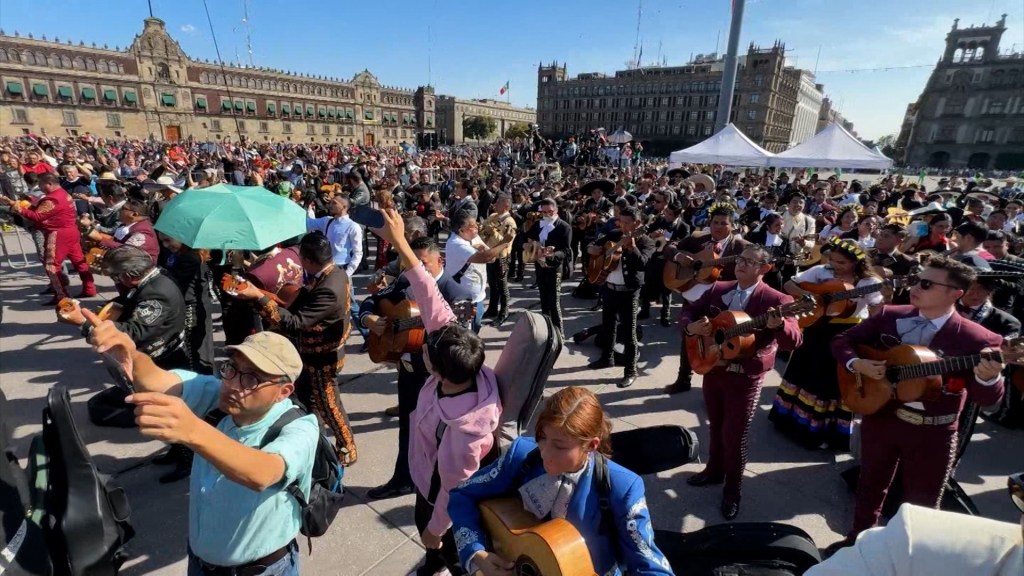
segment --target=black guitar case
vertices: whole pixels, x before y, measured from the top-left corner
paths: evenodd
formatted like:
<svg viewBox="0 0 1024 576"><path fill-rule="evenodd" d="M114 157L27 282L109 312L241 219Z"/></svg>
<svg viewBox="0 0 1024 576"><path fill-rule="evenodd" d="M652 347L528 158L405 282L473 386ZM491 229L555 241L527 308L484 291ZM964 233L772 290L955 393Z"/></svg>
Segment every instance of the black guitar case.
<svg viewBox="0 0 1024 576"><path fill-rule="evenodd" d="M698 460L699 443L695 433L681 426L661 425L615 432L610 435L613 461L639 475L658 473L679 467Z"/></svg>
<svg viewBox="0 0 1024 576"><path fill-rule="evenodd" d="M0 552L0 572L5 576L46 576L51 574L51 566L41 527L26 516L26 512L30 509L25 474L10 451L8 432L3 424L9 411L6 398L0 390Z"/></svg>
<svg viewBox="0 0 1024 576"><path fill-rule="evenodd" d="M33 440L30 461L30 476L35 490L33 497L56 576L115 576L126 558L123 552L123 545L135 535L129 521L130 509L123 489L99 474L81 438L73 417L67 387L55 386L48 394L48 405L43 412L43 432Z"/></svg>
<svg viewBox="0 0 1024 576"><path fill-rule="evenodd" d="M533 312L526 311L520 314L494 367L503 409L498 431L498 445L506 446L527 430L541 402L548 378L555 363L563 348L563 342L549 317Z"/></svg>
<svg viewBox="0 0 1024 576"><path fill-rule="evenodd" d="M776 523L729 523L714 525L692 533L683 533L655 530L655 542L668 559L674 573L689 576L799 576L821 561L819 550L806 532L792 526Z"/></svg>

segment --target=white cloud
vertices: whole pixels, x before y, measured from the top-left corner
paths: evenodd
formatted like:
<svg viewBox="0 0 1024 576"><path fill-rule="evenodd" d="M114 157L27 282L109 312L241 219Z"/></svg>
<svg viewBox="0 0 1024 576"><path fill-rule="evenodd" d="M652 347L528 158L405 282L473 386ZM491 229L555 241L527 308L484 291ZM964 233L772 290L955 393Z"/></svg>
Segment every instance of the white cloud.
<svg viewBox="0 0 1024 576"><path fill-rule="evenodd" d="M184 24L186 25L181 26L180 30L185 33L192 33L196 31L196 27L194 25L188 24Z"/></svg>

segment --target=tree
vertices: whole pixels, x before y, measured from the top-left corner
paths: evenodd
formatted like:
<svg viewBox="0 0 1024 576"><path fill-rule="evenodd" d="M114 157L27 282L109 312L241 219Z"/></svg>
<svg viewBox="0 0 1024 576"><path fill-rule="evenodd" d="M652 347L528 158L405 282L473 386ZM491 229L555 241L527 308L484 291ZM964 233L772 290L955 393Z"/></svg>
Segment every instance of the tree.
<svg viewBox="0 0 1024 576"><path fill-rule="evenodd" d="M488 138L496 131L497 125L495 119L487 117L476 116L463 118L463 133L464 139L474 139L479 141Z"/></svg>
<svg viewBox="0 0 1024 576"><path fill-rule="evenodd" d="M890 158L896 159L899 152L896 147L896 135L891 134L880 137L877 141L876 144L883 154Z"/></svg>
<svg viewBox="0 0 1024 576"><path fill-rule="evenodd" d="M529 138L531 133L531 128L529 124L525 123L514 123L507 129L506 129L504 137L507 139L524 138Z"/></svg>

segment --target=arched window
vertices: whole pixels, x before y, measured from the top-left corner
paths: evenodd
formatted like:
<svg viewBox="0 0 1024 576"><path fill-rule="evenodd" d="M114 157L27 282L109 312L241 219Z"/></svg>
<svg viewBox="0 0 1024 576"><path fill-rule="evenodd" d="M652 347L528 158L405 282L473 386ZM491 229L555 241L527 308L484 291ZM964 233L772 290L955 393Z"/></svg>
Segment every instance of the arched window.
<svg viewBox="0 0 1024 576"><path fill-rule="evenodd" d="M66 55L61 55L60 58L61 67L69 69L73 67L71 59Z"/></svg>
<svg viewBox="0 0 1024 576"><path fill-rule="evenodd" d="M30 52L26 50L26 51L20 53L20 61L24 64L31 64L34 62L34 58Z"/></svg>
<svg viewBox="0 0 1024 576"><path fill-rule="evenodd" d="M77 70L83 70L85 67L84 59L80 56L74 58L72 67Z"/></svg>
<svg viewBox="0 0 1024 576"><path fill-rule="evenodd" d="M89 58L85 60L86 69L90 71L94 71L96 70L96 66L95 61L91 58Z"/></svg>
<svg viewBox="0 0 1024 576"><path fill-rule="evenodd" d="M256 87L256 83L254 79L250 78L248 79L247 80L247 87L250 89L255 89Z"/></svg>
<svg viewBox="0 0 1024 576"><path fill-rule="evenodd" d="M35 64L38 66L47 66L47 61L44 55L40 52L35 52Z"/></svg>
<svg viewBox="0 0 1024 576"><path fill-rule="evenodd" d="M59 56L51 53L47 58L47 64L51 67L56 68L60 68L61 65Z"/></svg>
<svg viewBox="0 0 1024 576"><path fill-rule="evenodd" d="M157 63L155 74L158 79L170 81L170 73L168 65L164 63Z"/></svg>
<svg viewBox="0 0 1024 576"><path fill-rule="evenodd" d="M0 49L0 62L6 62L8 61L8 57L6 51Z"/></svg>
<svg viewBox="0 0 1024 576"><path fill-rule="evenodd" d="M106 73L109 71L109 67L107 61L102 59L98 61L97 66L97 70L102 73Z"/></svg>

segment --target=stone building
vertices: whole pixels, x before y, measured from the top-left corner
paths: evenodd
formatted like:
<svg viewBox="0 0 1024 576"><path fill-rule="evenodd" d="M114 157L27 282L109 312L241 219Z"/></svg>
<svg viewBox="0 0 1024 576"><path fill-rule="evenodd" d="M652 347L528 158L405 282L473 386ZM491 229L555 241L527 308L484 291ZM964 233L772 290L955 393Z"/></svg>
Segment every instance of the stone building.
<svg viewBox="0 0 1024 576"><path fill-rule="evenodd" d="M819 132L829 125L834 123L842 126L855 137L857 134L853 127L853 123L847 120L833 105L834 103L830 97L824 95L818 117L816 130ZM822 85L818 83L819 90L823 89Z"/></svg>
<svg viewBox="0 0 1024 576"><path fill-rule="evenodd" d="M946 48L915 106L914 115L904 122L898 140L907 141L905 161L908 165L944 168L997 169L1024 169L1024 53L999 53L1000 43L1005 30L1006 14L993 26L960 28L956 19L946 38Z"/></svg>
<svg viewBox="0 0 1024 576"><path fill-rule="evenodd" d="M190 59L168 33L162 19L147 18L143 30L127 49L111 49L46 39L0 34L0 134L93 135L100 137L154 137L172 141L190 138L209 140L244 137L248 140L359 144L395 146L403 142L418 143L435 132L435 93L431 86L408 89L383 86L371 72L364 70L348 81L261 68L223 65Z"/></svg>
<svg viewBox="0 0 1024 576"><path fill-rule="evenodd" d="M569 79L565 65L538 66L538 120L542 134L552 137L563 137L602 127L610 132L619 128L629 131L649 149L661 153L697 143L713 134L725 60L713 54L709 57L699 56L686 65L647 67L618 71L611 76L600 73L585 73ZM779 152L789 147L800 90L801 76L785 65L785 45L777 41L773 46L763 49L751 44L746 55L740 56L731 120L750 138L770 151Z"/></svg>
<svg viewBox="0 0 1024 576"><path fill-rule="evenodd" d="M535 109L515 107L505 102L487 99L460 99L453 96L442 95L437 97L436 105L437 131L440 142L448 144L459 144L465 142L463 135L463 119L475 117L487 117L495 120L496 130L489 138L480 142L491 141L503 137L507 129L516 124L535 124L537 118Z"/></svg>
<svg viewBox="0 0 1024 576"><path fill-rule="evenodd" d="M818 131L818 120L824 97L821 90L822 85L816 84L814 74L810 71L791 68L786 72L795 76L798 87L797 103L795 108L789 146L793 147L813 137Z"/></svg>

